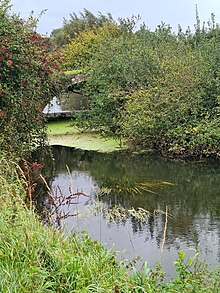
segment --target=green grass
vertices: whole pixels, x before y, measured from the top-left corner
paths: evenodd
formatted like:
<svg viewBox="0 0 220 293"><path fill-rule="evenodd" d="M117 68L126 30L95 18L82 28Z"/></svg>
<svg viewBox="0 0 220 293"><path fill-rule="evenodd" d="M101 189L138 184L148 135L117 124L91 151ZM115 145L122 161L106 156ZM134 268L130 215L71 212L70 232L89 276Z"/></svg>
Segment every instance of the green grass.
<svg viewBox="0 0 220 293"><path fill-rule="evenodd" d="M0 207L0 292L112 292L115 286L128 279L126 271L120 269L120 265L115 260L115 254L110 252L104 248L102 244L93 241L86 235L82 236L76 235L66 238L60 233L49 227L44 227L34 212L32 208L28 208L24 202L25 194L22 182L18 178L15 172L8 169L6 162L2 159L0 169ZM124 283L124 288L131 286Z"/></svg>
<svg viewBox="0 0 220 293"><path fill-rule="evenodd" d="M48 138L50 145L60 145L78 148L86 150L94 150L102 152L109 152L122 149L120 147L120 140L109 137L102 137L99 133L90 131L85 132L81 132L78 128L76 128L70 120L65 120L63 121L51 121L47 123L47 132Z"/></svg>
<svg viewBox="0 0 220 293"><path fill-rule="evenodd" d="M26 181L21 181L15 171L16 165L1 158L0 163L0 292L68 292L107 292L170 292L219 292L219 286L220 276L219 272L208 271L202 263L191 260L185 263L184 254L180 254L176 264L178 277L167 282L163 280L164 272L159 268L155 271L150 271L145 264L143 270L139 272L133 268L129 269L121 263L116 261L116 252L107 250L101 243L91 240L87 234L65 237L61 233L43 225L30 204L25 203L26 194L24 188L28 186Z"/></svg>

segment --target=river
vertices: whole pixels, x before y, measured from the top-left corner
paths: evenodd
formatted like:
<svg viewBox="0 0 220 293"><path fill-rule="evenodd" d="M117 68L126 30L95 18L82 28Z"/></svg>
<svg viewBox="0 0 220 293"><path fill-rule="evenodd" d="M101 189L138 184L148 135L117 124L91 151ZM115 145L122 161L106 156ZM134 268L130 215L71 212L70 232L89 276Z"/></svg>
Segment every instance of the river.
<svg viewBox="0 0 220 293"><path fill-rule="evenodd" d="M54 166L50 176L49 184L54 197L59 198L60 205L58 209L61 216L69 214L65 219L61 219L60 224L66 233L78 232L86 230L94 240L102 241L109 248L113 248L118 251L118 260L125 258L131 261L136 259L135 264L139 268L143 262L147 261L149 267L154 268L156 262L161 262L169 276L173 275L175 270L173 262L177 259L179 251L186 252L186 257L191 257L197 252L212 268L220 264L220 165L213 161L191 161L171 160L144 155L136 155L123 152L118 152L107 154L58 146L54 146L52 150L54 158ZM141 211L145 210L150 213L143 222L134 216L134 209ZM45 206L50 206L48 197L44 197ZM73 193L77 194L71 198L71 202L66 199ZM166 222L166 206L168 210L167 223ZM120 208L115 210L114 206ZM119 217L116 216L119 210ZM49 165L45 167L50 169Z"/></svg>

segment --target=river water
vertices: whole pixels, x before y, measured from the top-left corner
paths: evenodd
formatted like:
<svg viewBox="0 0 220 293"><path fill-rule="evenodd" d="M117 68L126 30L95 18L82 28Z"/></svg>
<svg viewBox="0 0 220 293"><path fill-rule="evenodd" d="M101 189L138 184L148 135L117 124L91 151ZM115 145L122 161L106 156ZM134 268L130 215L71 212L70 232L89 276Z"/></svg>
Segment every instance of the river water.
<svg viewBox="0 0 220 293"><path fill-rule="evenodd" d="M125 258L130 260L139 259L135 266L140 267L143 262L147 261L149 267L153 268L156 262L161 262L170 277L174 274L174 263L180 251L186 252L186 257L192 257L196 252L200 252L200 258L205 260L213 267L220 264L220 165L212 161L174 161L142 155L134 155L126 153L115 153L107 154L78 150L71 148L53 146L54 166L49 182L53 194L62 204L59 208L60 215L70 215L59 222L64 229L64 233L86 230L94 240L102 241L109 247L119 251L118 258ZM133 208L138 211L139 207L150 212L146 220L141 222L132 212ZM76 196L71 198L71 204L66 199L75 192ZM166 206L168 210L167 225L165 216ZM114 207L117 207L116 212L112 212ZM120 208L119 218L116 213ZM49 205L47 197L44 202ZM166 235L163 234L166 225Z"/></svg>

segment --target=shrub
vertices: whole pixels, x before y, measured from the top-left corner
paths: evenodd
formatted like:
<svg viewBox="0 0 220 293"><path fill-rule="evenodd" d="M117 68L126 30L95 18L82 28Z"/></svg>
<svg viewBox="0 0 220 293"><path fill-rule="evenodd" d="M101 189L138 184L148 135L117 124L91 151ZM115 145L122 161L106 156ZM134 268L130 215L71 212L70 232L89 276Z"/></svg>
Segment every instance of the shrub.
<svg viewBox="0 0 220 293"><path fill-rule="evenodd" d="M29 148L33 138L36 140L42 138L42 112L44 107L55 93L55 81L53 75L59 68L60 55L51 46L48 39L40 35L33 30L36 24L35 20L31 15L27 21L25 21L15 14L11 15L9 1L5 0L0 3L0 100L0 115L1 139L0 137L1 148L13 151L17 150L22 151Z"/></svg>
<svg viewBox="0 0 220 293"><path fill-rule="evenodd" d="M140 148L151 148L165 155L192 156L219 156L220 145L219 138L219 98L220 94L219 53L219 27L209 27L200 31L198 28L194 35L189 31L184 34L175 35L171 33L171 27L162 23L153 33L144 27L134 33L129 28L129 23L125 22L120 34L100 38L95 49L91 47L91 56L87 60L86 68L88 72L85 90L90 102L90 111L85 124L111 134L126 137L131 147Z"/></svg>

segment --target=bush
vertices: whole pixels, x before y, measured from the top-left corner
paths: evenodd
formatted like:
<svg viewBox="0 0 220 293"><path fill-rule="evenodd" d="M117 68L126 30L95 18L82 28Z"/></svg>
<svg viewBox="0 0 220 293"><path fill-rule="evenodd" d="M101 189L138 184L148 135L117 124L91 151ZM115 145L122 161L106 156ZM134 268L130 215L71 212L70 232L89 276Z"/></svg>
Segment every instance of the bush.
<svg viewBox="0 0 220 293"><path fill-rule="evenodd" d="M1 148L13 151L17 150L22 151L29 148L33 138L36 140L43 138L42 129L43 127L42 114L43 109L55 93L55 81L53 75L59 68L60 55L51 47L48 39L40 35L33 30L37 22L31 15L26 22L17 15L11 15L9 1L5 0L0 3L0 118L1 136L0 140Z"/></svg>
<svg viewBox="0 0 220 293"><path fill-rule="evenodd" d="M87 60L86 68L88 72L85 92L90 102L90 110L86 125L119 136L124 136L132 148L149 148L165 155L178 156L211 156L218 157L220 149L219 134L219 98L220 94L219 51L219 27L212 25L202 29L198 28L194 35L189 31L184 34L180 32L176 35L172 34L170 26L162 23L153 33L143 26L139 31L133 32L129 28L129 21L124 21L123 28L119 26L121 33L117 35L110 35L100 38L95 48L92 48L92 42L88 41L91 46L91 56Z"/></svg>

